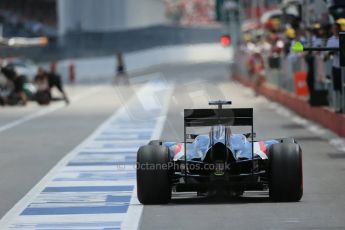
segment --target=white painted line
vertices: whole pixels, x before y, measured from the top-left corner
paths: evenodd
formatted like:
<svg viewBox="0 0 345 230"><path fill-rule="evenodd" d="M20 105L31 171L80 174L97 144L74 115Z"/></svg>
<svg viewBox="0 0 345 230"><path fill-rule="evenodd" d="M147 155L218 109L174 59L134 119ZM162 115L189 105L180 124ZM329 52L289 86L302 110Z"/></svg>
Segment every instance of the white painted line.
<svg viewBox="0 0 345 230"><path fill-rule="evenodd" d="M69 153L49 171L47 175L35 186L31 190L31 191L20 200L0 221L1 229L7 229L14 223L21 222L27 220L31 223L30 221L35 221L35 218L37 217L36 221L46 220L44 216L38 216L31 218L26 216L20 216L23 210L27 208L30 203L38 196L45 187L50 186L57 186L62 184L62 182L57 183L52 180L66 171L61 169L73 170L73 168L77 169L77 167L64 167L81 152L85 152L85 147L89 143L94 142L96 137L102 133L109 127L113 127L114 120L121 119L122 114L126 112L126 108L123 107L117 111L110 117L99 127L85 140ZM143 206L138 204L136 196L136 190L134 190L133 195L134 195L131 199L131 204L129 207L128 212L129 218L126 214L127 222L124 226L129 226L138 228L141 216ZM161 116L158 121L154 122L156 123L155 129L158 131L152 133L152 137L158 137L158 132L160 136L164 123L164 113L166 113L168 106L165 101L164 107L161 111ZM123 180L114 182L112 181L106 183L111 185L112 183L126 185ZM73 221L76 216L74 215L68 215L70 216L65 216L67 221ZM166 102L170 98L170 94L168 92L165 98ZM84 168L85 170L89 169L92 170L92 166ZM136 99L132 98L128 103L129 104ZM121 148L116 148L113 150L121 150ZM74 183L80 185L86 182L79 183ZM98 184L104 184L100 180ZM71 184L67 182L64 186ZM56 216L56 218L60 218L62 216ZM132 180L130 184L134 184ZM109 166L103 167L103 169L108 167ZM127 229L133 229L132 227ZM129 219L131 223L128 222ZM152 92L151 88L150 92Z"/></svg>
<svg viewBox="0 0 345 230"><path fill-rule="evenodd" d="M24 123L46 115L56 111L65 107L66 107L65 102L57 102L57 104L51 105L48 107L40 110L36 112L30 114L0 127L0 132L3 132L10 129L20 125ZM91 95L100 91L102 89L99 87L93 87L95 88L91 89L72 98L71 101L73 103L77 102Z"/></svg>
<svg viewBox="0 0 345 230"><path fill-rule="evenodd" d="M100 126L86 139L76 147L57 163L38 183L7 213L0 221L0 226L4 226L8 227L8 226L13 218L19 215L29 204L37 194L39 194L53 177L55 175L59 172L60 168L64 166L80 152L86 144L94 139L104 129L111 123L114 117L121 113L120 111L116 111L113 116L111 116ZM90 95L88 92L85 96ZM81 98L83 97L78 97Z"/></svg>
<svg viewBox="0 0 345 230"><path fill-rule="evenodd" d="M141 205L137 198L137 191L136 186L133 192L128 211L125 219L121 227L121 229L129 230L138 229L139 229L140 223L143 210L143 205ZM164 102L164 106L159 117L157 122L153 133L151 137L151 140L155 140L160 138L163 131L164 125L167 117L167 113L169 108L171 97L173 93L174 87L172 86L168 93L166 95Z"/></svg>
<svg viewBox="0 0 345 230"><path fill-rule="evenodd" d="M76 147L58 162L41 180L10 210L0 221L0 226L4 227L5 229L9 227L9 225L14 218L20 215L20 214L30 203L46 186L53 177L53 176L57 174L62 167L64 166L79 153L84 145L95 138L100 132L103 129L112 121L113 117L112 115L86 139L80 144Z"/></svg>

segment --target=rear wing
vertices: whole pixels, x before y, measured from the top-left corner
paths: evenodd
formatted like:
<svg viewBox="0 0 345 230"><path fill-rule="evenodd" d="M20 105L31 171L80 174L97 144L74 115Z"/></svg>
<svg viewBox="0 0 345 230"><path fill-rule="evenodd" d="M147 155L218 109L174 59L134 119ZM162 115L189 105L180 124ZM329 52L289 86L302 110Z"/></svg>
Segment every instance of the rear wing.
<svg viewBox="0 0 345 230"><path fill-rule="evenodd" d="M225 109L184 109L184 123L185 127L190 127L211 126L217 125L234 126L253 126L253 108L229 108Z"/></svg>
<svg viewBox="0 0 345 230"><path fill-rule="evenodd" d="M184 109L184 143L191 142L192 138L190 138L190 134L187 134L187 128L190 127L215 126L217 125L230 126L248 126L251 128L251 132L246 135L251 139L252 145L252 153L253 153L254 148L253 144L254 140L253 113L253 108L231 108L223 109L220 105L217 109ZM185 155L185 161L187 161L186 154ZM252 159L255 156L252 154ZM213 127L212 130L213 133Z"/></svg>
<svg viewBox="0 0 345 230"><path fill-rule="evenodd" d="M215 125L234 126L250 126L252 131L248 135L251 139L252 159L254 159L254 141L253 112L253 108L228 108L224 109L222 105L230 105L231 101L220 101L213 101L209 102L209 105L216 105L219 107L216 109L184 109L184 146L185 150L184 159L184 164L185 168L188 168L187 161L187 144L188 137L194 137L187 134L187 128L190 127L215 126ZM187 180L187 170L185 170L185 180ZM254 161L253 162L253 169L254 167ZM225 139L227 136L225 134Z"/></svg>

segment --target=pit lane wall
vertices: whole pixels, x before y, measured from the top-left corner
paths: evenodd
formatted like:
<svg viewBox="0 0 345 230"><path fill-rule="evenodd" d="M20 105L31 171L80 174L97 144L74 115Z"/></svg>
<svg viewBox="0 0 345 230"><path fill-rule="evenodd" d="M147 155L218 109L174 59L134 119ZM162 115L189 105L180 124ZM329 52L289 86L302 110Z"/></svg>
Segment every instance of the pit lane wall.
<svg viewBox="0 0 345 230"><path fill-rule="evenodd" d="M125 66L128 73L133 73L141 70L159 65L178 63L195 63L213 61L231 61L233 53L231 49L222 47L219 43L203 43L205 44L185 45L179 45L159 47L140 51L127 53L123 54ZM62 60L58 62L56 67L58 72L63 76L65 82L69 82L70 68L72 64L75 74L75 82L80 83L88 81L95 81L103 79L111 79L116 75L117 59L115 55L93 58L86 58ZM45 68L49 69L50 63L44 63Z"/></svg>
<svg viewBox="0 0 345 230"><path fill-rule="evenodd" d="M272 84L265 82L261 86L256 88L258 93L266 97L271 100L279 103L292 110L298 114L308 119L318 123L331 130L340 136L345 137L345 115L341 114L334 113L329 107L314 107L310 106L307 100L303 98L297 96ZM255 84L254 81L237 74L233 75L233 79L250 88L255 88Z"/></svg>
<svg viewBox="0 0 345 230"><path fill-rule="evenodd" d="M253 57L250 52L240 49L236 54L236 58L232 70L232 76L234 80L239 82L246 86L255 90L260 94L273 101L275 101L292 110L301 116L318 123L343 137L345 136L345 114L339 114L335 112L339 106L340 103L336 100L335 93L333 89L332 80L325 76L332 76L331 71L331 60L326 62L318 55L314 55L314 70L315 74L314 85L315 91L320 90L328 93L327 98L329 105L316 107L309 104L309 92L306 78L307 76L307 66L304 55L289 53L286 57L281 54L277 56L263 52L261 56L263 61L258 71L253 65L251 61ZM316 99L321 103L322 98ZM264 76L262 80L258 75Z"/></svg>

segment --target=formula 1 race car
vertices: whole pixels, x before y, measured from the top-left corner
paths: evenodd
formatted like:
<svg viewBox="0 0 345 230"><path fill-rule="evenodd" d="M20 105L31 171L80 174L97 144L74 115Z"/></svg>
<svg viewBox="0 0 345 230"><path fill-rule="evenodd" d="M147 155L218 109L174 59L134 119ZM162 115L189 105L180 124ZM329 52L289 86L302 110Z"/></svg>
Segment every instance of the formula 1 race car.
<svg viewBox="0 0 345 230"><path fill-rule="evenodd" d="M154 140L139 148L137 155L137 193L139 201L144 204L165 204L171 200L172 192L180 192L195 191L199 194L207 194L220 192L240 196L246 191L252 190L269 191L270 200L285 202L299 201L303 195L302 152L301 148L293 138L289 138L254 141L255 134L253 130L253 108L223 108L223 105L230 105L231 101L213 101L208 105L217 105L218 109L184 109L184 142ZM234 134L231 129L246 128L250 128L250 132ZM209 127L207 133L196 133L196 130Z"/></svg>

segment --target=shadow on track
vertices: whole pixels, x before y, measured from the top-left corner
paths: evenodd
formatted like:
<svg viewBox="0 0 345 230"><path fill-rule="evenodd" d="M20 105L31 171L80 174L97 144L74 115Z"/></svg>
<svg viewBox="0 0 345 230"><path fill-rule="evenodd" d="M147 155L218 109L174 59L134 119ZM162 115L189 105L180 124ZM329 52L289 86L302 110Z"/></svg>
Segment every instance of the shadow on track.
<svg viewBox="0 0 345 230"><path fill-rule="evenodd" d="M243 196L238 197L221 195L211 196L198 196L197 197L195 193L189 193L190 195L189 196L177 194L173 194L171 202L169 205L198 205L217 204L221 205L226 204L237 204L260 203L272 203L272 202L269 198L267 192L255 192L255 194L251 193L252 194L246 194Z"/></svg>

